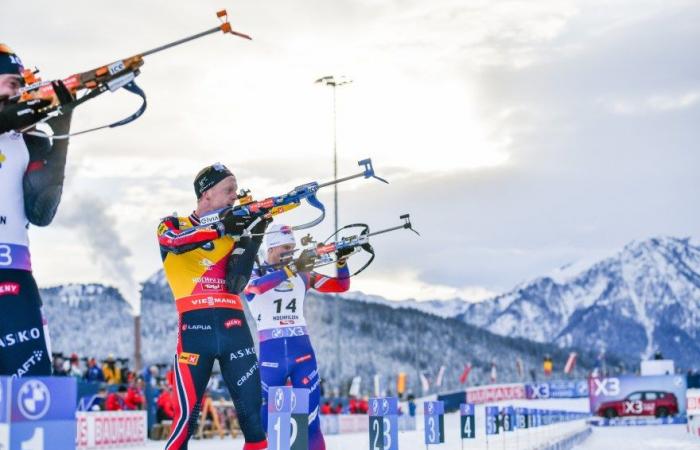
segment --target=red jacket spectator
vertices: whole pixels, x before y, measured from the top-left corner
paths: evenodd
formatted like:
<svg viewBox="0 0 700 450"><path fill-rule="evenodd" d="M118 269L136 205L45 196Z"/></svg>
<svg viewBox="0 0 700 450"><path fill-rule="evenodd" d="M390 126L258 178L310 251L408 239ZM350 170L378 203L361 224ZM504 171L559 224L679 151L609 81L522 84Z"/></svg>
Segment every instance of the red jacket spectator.
<svg viewBox="0 0 700 450"><path fill-rule="evenodd" d="M145 402L144 398L139 389L135 387L128 388L128 390L124 398L124 402L126 405L126 409L133 410L138 410L143 408Z"/></svg>
<svg viewBox="0 0 700 450"><path fill-rule="evenodd" d="M349 410L350 414L357 414L358 412L358 403L356 399L355 398L351 398L349 401Z"/></svg>
<svg viewBox="0 0 700 450"><path fill-rule="evenodd" d="M332 412L331 406L329 402L325 402L321 407L321 414L326 415L331 414Z"/></svg>
<svg viewBox="0 0 700 450"><path fill-rule="evenodd" d="M105 411L119 411L127 409L123 396L118 393L112 393L107 396L105 403Z"/></svg>
<svg viewBox="0 0 700 450"><path fill-rule="evenodd" d="M161 411L163 415L170 419L174 417L175 412L175 408L171 392L165 388L159 396L156 403L157 404L157 408Z"/></svg>
<svg viewBox="0 0 700 450"><path fill-rule="evenodd" d="M363 414L367 414L369 410L369 403L367 399L363 399L358 402L358 413Z"/></svg>

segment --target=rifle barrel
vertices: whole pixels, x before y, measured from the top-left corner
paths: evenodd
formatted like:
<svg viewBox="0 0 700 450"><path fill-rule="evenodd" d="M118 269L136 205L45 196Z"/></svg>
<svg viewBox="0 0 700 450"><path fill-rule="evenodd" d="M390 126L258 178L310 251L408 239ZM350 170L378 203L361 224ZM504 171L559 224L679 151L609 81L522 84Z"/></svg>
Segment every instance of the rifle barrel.
<svg viewBox="0 0 700 450"><path fill-rule="evenodd" d="M364 177L364 172L348 176L331 181L324 183L318 185L318 188L320 188L336 184L360 177Z"/></svg>
<svg viewBox="0 0 700 450"><path fill-rule="evenodd" d="M188 37L183 38L161 46L152 49L147 51L140 54L140 56L145 57L153 54L179 45L202 37L216 32L221 31L221 25L213 28L196 34Z"/></svg>
<svg viewBox="0 0 700 450"><path fill-rule="evenodd" d="M404 225L400 225L398 226L397 226L378 231L374 232L368 234L367 237L370 237L401 229L405 228L405 226Z"/></svg>

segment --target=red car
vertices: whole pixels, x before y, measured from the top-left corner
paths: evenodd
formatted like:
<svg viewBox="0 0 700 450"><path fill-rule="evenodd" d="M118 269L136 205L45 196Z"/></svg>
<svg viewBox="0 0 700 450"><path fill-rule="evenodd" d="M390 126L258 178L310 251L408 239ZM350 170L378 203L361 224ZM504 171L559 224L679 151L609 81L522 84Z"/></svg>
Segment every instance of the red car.
<svg viewBox="0 0 700 450"><path fill-rule="evenodd" d="M678 404L676 396L672 393L668 392L654 391L638 391L630 394L623 400L610 401L602 403L598 408L597 415L608 418L627 416L646 416L665 417L678 414Z"/></svg>

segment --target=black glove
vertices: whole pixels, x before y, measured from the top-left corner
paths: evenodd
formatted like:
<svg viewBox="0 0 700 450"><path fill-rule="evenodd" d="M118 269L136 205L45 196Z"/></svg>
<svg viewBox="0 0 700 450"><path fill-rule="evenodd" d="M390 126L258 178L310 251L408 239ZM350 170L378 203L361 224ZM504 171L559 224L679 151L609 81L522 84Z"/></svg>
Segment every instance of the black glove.
<svg viewBox="0 0 700 450"><path fill-rule="evenodd" d="M255 236L253 236L253 240L259 243L261 243L263 239L263 236L267 228L272 221L272 218L263 218L251 229L251 233Z"/></svg>
<svg viewBox="0 0 700 450"><path fill-rule="evenodd" d="M315 256L313 250L308 249L303 251L299 257L290 264L292 271L296 273L303 272L309 272L313 270L315 261Z"/></svg>
<svg viewBox="0 0 700 450"><path fill-rule="evenodd" d="M225 215L221 222L223 223L224 233L231 235L238 236L242 235L245 229L249 226L253 219L249 216L242 216L234 215L232 210L228 210Z"/></svg>
<svg viewBox="0 0 700 450"><path fill-rule="evenodd" d="M352 247L345 247L347 248L340 249L336 251L336 256L337 260L339 263L343 263L347 256L348 256L354 252L354 248Z"/></svg>
<svg viewBox="0 0 700 450"><path fill-rule="evenodd" d="M50 101L39 99L35 99L24 102L5 105L0 112L0 133L4 133L13 130L19 130L35 124L49 114L39 111L50 105Z"/></svg>
<svg viewBox="0 0 700 450"><path fill-rule="evenodd" d="M55 94L59 101L62 106L69 104L75 100L75 98L70 92L63 82L64 81L56 80L51 83Z"/></svg>

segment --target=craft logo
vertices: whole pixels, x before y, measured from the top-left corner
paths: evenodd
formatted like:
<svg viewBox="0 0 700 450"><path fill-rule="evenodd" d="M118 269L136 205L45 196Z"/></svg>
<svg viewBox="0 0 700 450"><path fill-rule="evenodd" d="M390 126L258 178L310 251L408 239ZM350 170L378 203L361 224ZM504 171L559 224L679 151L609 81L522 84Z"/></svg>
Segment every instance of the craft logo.
<svg viewBox="0 0 700 450"><path fill-rule="evenodd" d="M429 402L427 406L428 406L428 413L429 415L433 414L434 410L434 404L431 402Z"/></svg>
<svg viewBox="0 0 700 450"><path fill-rule="evenodd" d="M17 402L20 411L23 416L30 420L37 420L43 417L48 412L50 405L50 393L48 387L41 381L34 379L30 379L21 386L18 393Z"/></svg>
<svg viewBox="0 0 700 450"><path fill-rule="evenodd" d="M253 375L257 370L258 366L257 361L237 382L237 386L242 386L249 378L253 376Z"/></svg>
<svg viewBox="0 0 700 450"><path fill-rule="evenodd" d="M389 403L387 399L385 397L382 402L382 410L384 415L388 414L389 408Z"/></svg>
<svg viewBox="0 0 700 450"><path fill-rule="evenodd" d="M379 401L380 400L376 399L372 402L372 407L373 415L375 416L378 414L379 410Z"/></svg>
<svg viewBox="0 0 700 450"><path fill-rule="evenodd" d="M18 369L13 375L12 373L12 378L19 378L27 374L30 369L34 366L40 362L43 356L43 351L36 350Z"/></svg>
<svg viewBox="0 0 700 450"><path fill-rule="evenodd" d="M199 354L189 353L185 352L181 352L179 355L179 362L182 363L190 365L196 365L198 364Z"/></svg>
<svg viewBox="0 0 700 450"><path fill-rule="evenodd" d="M296 395L292 389L291 396L291 407L292 411L294 411L296 407L296 404L297 400Z"/></svg>

